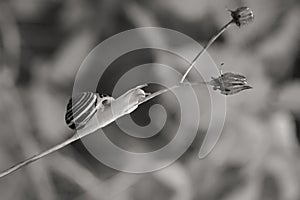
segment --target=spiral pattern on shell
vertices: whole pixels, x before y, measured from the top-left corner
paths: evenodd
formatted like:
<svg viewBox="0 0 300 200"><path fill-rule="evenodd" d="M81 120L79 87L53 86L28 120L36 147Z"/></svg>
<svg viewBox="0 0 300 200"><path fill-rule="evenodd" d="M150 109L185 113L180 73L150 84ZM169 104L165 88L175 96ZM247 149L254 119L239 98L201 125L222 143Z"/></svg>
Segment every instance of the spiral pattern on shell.
<svg viewBox="0 0 300 200"><path fill-rule="evenodd" d="M67 105L65 117L65 121L69 128L78 130L83 128L86 124L94 115L97 112L98 96L96 93L88 92L84 92L75 96L70 99ZM105 95L100 95L101 98Z"/></svg>

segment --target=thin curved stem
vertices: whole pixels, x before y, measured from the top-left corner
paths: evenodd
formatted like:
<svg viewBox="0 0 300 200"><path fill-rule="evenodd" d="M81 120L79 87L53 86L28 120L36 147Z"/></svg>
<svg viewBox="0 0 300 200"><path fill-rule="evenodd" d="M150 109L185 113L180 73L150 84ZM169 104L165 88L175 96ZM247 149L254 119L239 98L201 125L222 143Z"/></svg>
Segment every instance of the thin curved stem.
<svg viewBox="0 0 300 200"><path fill-rule="evenodd" d="M188 83L184 84L186 83L180 83L169 88L163 89L153 93L145 98L144 100L138 103L138 105L140 105L162 94L177 88L184 86L194 86L203 84L204 85L208 85L211 83L209 82L201 81L203 82Z"/></svg>
<svg viewBox="0 0 300 200"><path fill-rule="evenodd" d="M235 22L232 20L230 21L226 24L212 37L204 47L196 56L191 63L189 67L186 71L181 80L180 83L184 83L183 82L192 68L193 68L195 64L198 59L216 40L228 27L230 27L231 24Z"/></svg>
<svg viewBox="0 0 300 200"><path fill-rule="evenodd" d="M66 146L79 139L81 137L77 134L75 134L75 135L59 144L39 154L33 156L15 165L0 173L0 178L1 178L10 174L27 165L44 157Z"/></svg>
<svg viewBox="0 0 300 200"><path fill-rule="evenodd" d="M82 134L75 134L70 138L60 143L49 149L31 157L5 170L0 173L0 178L2 178L18 170L27 165L44 157L59 150L72 143L94 132L89 130L86 133ZM157 96L167 92L173 89L184 86L193 86L203 84L210 84L207 82L198 82L196 83L180 83L176 85L169 88L163 89L153 93L148 96L142 101L137 104L139 105L143 103L144 103ZM109 124L107 124L100 127L98 128L102 128ZM143 87L146 85L142 85L139 87Z"/></svg>

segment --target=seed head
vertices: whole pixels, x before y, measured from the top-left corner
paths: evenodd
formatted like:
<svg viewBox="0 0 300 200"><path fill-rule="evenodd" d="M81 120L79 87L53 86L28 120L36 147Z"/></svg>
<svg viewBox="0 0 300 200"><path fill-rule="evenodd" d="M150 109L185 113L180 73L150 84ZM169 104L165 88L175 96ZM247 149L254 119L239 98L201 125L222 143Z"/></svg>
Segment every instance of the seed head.
<svg viewBox="0 0 300 200"><path fill-rule="evenodd" d="M254 14L252 10L250 10L250 8L243 6L245 7L240 7L233 11L232 10L228 10L231 12L232 19L233 17L233 22L239 27L246 25L250 23L254 20Z"/></svg>
<svg viewBox="0 0 300 200"><path fill-rule="evenodd" d="M229 72L227 72L216 78L212 77L212 80L208 83L211 85L212 85L214 90L220 90L221 94L228 95L232 95L240 92L241 91L252 88L251 86L247 84L247 81L245 76L240 74Z"/></svg>

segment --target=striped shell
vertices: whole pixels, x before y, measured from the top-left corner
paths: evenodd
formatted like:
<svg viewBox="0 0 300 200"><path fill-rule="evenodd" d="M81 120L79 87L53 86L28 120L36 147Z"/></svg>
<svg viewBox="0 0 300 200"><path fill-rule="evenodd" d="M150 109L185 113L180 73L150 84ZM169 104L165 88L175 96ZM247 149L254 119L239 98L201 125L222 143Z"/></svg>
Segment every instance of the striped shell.
<svg viewBox="0 0 300 200"><path fill-rule="evenodd" d="M83 128L86 124L94 115L97 111L98 107L98 103L100 103L98 98L98 94L90 92L83 92L71 98L68 103L67 106L65 117L65 121L69 128L78 130ZM100 95L101 98L105 95Z"/></svg>

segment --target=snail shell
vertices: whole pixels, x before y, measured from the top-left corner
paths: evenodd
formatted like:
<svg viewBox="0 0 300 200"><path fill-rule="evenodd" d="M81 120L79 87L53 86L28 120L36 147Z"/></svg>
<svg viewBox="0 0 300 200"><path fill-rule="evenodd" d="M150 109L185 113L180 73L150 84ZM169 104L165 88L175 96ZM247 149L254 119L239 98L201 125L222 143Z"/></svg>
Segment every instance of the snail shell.
<svg viewBox="0 0 300 200"><path fill-rule="evenodd" d="M112 100L115 100L113 98L103 94L101 94L90 92L84 92L75 96L70 99L67 105L65 117L65 121L69 128L73 129L73 130L77 129L78 130L83 128L87 123L96 113L99 109L103 109L106 105L110 104Z"/></svg>

